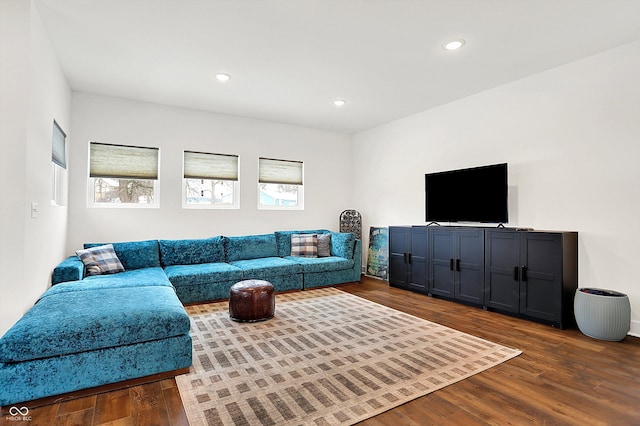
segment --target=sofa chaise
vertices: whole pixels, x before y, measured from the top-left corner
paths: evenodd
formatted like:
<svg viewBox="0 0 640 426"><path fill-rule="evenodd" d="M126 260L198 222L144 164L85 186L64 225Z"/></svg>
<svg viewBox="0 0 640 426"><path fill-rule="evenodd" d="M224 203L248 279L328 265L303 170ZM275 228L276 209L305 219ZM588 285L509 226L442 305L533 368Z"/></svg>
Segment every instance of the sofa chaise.
<svg viewBox="0 0 640 426"><path fill-rule="evenodd" d="M244 279L260 279L270 281L279 292L359 281L361 270L361 242L349 233L338 233L326 230L280 231L269 234L182 240L154 240L112 243L113 250L125 271L109 274L88 275L86 266L78 256L71 256L60 263L53 271L51 286L36 303L0 340L0 405L6 405L185 368L191 366L191 350L190 323L183 304L226 299L233 284ZM313 248L311 258L306 252L301 254L292 247L292 240L297 244L296 238L304 238L304 249ZM318 256L314 246L307 247L308 241L324 240L325 253ZM85 244L86 249L105 245Z"/></svg>
<svg viewBox="0 0 640 426"><path fill-rule="evenodd" d="M192 359L192 347L189 318L176 295L173 287L161 267L128 269L120 274L87 277L81 281L69 281L54 286L45 292L36 303L0 340L0 402L2 406L181 369L190 367ZM132 243L128 250L122 247L118 255L129 268L135 267L139 252Z"/></svg>

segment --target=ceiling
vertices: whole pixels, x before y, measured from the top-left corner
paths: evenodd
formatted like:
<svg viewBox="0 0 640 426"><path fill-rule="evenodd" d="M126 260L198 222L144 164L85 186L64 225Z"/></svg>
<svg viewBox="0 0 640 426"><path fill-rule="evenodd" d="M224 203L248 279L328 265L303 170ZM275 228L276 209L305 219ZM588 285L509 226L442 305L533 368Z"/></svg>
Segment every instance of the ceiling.
<svg viewBox="0 0 640 426"><path fill-rule="evenodd" d="M640 39L640 0L33 0L72 89L74 90L349 133L361 131L567 63L614 47ZM447 52L442 46L447 40L460 38L466 42L462 49ZM217 72L229 73L232 78L224 84L211 77ZM338 108L332 103L336 99L345 99L347 104Z"/></svg>

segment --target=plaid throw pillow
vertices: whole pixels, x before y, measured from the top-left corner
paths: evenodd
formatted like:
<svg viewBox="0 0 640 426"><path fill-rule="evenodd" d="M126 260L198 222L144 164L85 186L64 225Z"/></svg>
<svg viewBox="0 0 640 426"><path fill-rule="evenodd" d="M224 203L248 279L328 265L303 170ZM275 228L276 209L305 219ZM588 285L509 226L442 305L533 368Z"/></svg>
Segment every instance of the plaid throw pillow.
<svg viewBox="0 0 640 426"><path fill-rule="evenodd" d="M291 256L304 257L308 257L313 258L318 257L317 234L291 234Z"/></svg>
<svg viewBox="0 0 640 426"><path fill-rule="evenodd" d="M81 259L87 270L88 275L112 274L124 271L124 268L117 256L115 252L112 243L83 250L76 251L76 255Z"/></svg>

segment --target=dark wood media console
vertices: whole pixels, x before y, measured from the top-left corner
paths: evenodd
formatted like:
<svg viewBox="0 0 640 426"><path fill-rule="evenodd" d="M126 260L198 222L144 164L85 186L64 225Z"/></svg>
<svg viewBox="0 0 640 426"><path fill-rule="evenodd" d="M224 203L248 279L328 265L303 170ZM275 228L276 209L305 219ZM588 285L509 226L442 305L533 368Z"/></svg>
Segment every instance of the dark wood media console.
<svg viewBox="0 0 640 426"><path fill-rule="evenodd" d="M573 298L578 285L577 232L520 230L509 228L499 228L451 226L389 226L389 282L391 286L513 315L563 328L574 323L573 308Z"/></svg>

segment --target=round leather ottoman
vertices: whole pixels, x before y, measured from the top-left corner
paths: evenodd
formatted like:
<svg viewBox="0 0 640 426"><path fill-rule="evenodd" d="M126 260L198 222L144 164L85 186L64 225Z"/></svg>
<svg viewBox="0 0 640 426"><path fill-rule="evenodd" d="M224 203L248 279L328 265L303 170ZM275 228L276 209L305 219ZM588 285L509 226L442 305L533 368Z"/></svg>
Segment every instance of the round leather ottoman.
<svg viewBox="0 0 640 426"><path fill-rule="evenodd" d="M230 288L229 307L229 315L232 320L242 322L254 322L267 320L274 316L275 308L275 300L274 287L270 282L261 280L244 280L235 284Z"/></svg>

